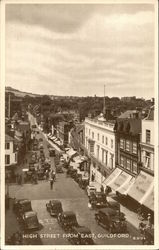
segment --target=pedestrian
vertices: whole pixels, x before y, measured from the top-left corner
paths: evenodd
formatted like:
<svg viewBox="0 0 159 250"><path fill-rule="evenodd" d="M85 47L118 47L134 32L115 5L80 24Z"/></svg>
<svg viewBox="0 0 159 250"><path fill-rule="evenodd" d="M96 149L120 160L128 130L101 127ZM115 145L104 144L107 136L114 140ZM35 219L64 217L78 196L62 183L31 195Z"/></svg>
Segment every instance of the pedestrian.
<svg viewBox="0 0 159 250"><path fill-rule="evenodd" d="M104 193L104 188L102 184L100 189L101 191L101 193Z"/></svg>
<svg viewBox="0 0 159 250"><path fill-rule="evenodd" d="M53 179L51 177L50 182L50 188L52 191L53 187Z"/></svg>

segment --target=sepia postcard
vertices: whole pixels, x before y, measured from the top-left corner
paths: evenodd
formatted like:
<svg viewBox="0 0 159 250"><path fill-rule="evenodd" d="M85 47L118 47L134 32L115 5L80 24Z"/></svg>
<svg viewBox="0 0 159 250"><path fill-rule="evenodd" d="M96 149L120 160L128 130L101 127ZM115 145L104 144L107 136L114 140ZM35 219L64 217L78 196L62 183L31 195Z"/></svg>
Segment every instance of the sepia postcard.
<svg viewBox="0 0 159 250"><path fill-rule="evenodd" d="M0 3L1 13L1 100L0 104L1 114L0 148L1 154L1 225L0 238L2 250L17 249L155 249L159 249L159 223L158 196L159 192L158 157L158 0L114 1L32 1L12 1L2 0Z"/></svg>

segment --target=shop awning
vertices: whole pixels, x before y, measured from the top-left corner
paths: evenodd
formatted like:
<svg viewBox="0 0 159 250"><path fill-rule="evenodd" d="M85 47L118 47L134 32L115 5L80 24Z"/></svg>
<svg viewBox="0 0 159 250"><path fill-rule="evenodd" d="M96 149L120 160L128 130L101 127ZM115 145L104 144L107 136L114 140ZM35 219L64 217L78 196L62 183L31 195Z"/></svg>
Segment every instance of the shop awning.
<svg viewBox="0 0 159 250"><path fill-rule="evenodd" d="M70 150L66 152L70 158L78 152L72 149L70 149Z"/></svg>
<svg viewBox="0 0 159 250"><path fill-rule="evenodd" d="M149 189L140 201L141 204L147 207L153 211L154 211L154 184L153 182Z"/></svg>
<svg viewBox="0 0 159 250"><path fill-rule="evenodd" d="M117 176L118 177L114 179L109 185L109 187L115 191L118 191L118 189L121 189L119 188L133 177L124 171L123 171Z"/></svg>
<svg viewBox="0 0 159 250"><path fill-rule="evenodd" d="M73 159L76 163L80 163L79 164L83 162L85 160L82 160L81 156L80 156L73 157Z"/></svg>
<svg viewBox="0 0 159 250"><path fill-rule="evenodd" d="M128 192L134 183L135 182L135 178L133 177L132 176L130 180L128 177L127 181L124 182L123 185L121 185L117 191L121 194L126 195L127 195Z"/></svg>
<svg viewBox="0 0 159 250"><path fill-rule="evenodd" d="M147 192L149 192L150 187L152 186L153 180L153 176L149 175L149 174L142 171L141 171L136 179L134 183L130 189L128 193L129 196L136 200L140 203L143 199Z"/></svg>
<svg viewBox="0 0 159 250"><path fill-rule="evenodd" d="M74 169L78 169L79 166L80 165L74 162L70 162L70 166L74 167L72 168Z"/></svg>
<svg viewBox="0 0 159 250"><path fill-rule="evenodd" d="M107 179L103 182L104 185L108 186L121 174L122 170L118 168L114 168L116 169L107 177L109 178L105 178Z"/></svg>

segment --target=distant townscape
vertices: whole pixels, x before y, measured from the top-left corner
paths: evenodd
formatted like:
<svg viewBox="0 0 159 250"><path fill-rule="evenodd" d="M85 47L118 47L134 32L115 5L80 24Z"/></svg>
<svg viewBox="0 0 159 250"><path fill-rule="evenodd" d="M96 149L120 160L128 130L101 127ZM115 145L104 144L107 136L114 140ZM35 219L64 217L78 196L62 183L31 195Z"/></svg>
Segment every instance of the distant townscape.
<svg viewBox="0 0 159 250"><path fill-rule="evenodd" d="M21 233L19 222L29 230L30 225L27 221L28 216L35 218L37 216L36 220L41 227L36 226L36 232L44 234L60 232L60 236L55 238L54 244L95 244L102 245L107 244L130 245L153 244L154 204L154 109L155 105L154 98L147 100L134 96L117 98L105 96L101 97L95 96L80 97L66 96L42 95L22 92L6 86L5 99L5 169L6 191L6 243L9 236L12 244L16 244L13 235L15 229L9 227L10 223L15 223L16 230ZM80 238L79 243L74 239L61 236L68 229L75 233L84 232L95 233L93 237L87 241ZM45 238L37 236L33 239L21 236L19 244L53 244L51 237ZM54 200L60 200L61 212L57 213L57 220L50 221ZM21 205L22 198L29 202L30 210L38 213L25 215L29 211L23 211L23 217L21 217L22 210L18 210ZM98 236L104 233L106 229L108 233L126 234L125 238L115 236L106 239ZM74 222L74 227L63 219L69 215ZM71 210L73 214L64 211ZM46 208L50 215L45 212ZM17 224L18 215L20 219ZM13 215L10 209L14 210ZM36 237L37 242L33 243ZM106 219L108 213L110 217Z"/></svg>

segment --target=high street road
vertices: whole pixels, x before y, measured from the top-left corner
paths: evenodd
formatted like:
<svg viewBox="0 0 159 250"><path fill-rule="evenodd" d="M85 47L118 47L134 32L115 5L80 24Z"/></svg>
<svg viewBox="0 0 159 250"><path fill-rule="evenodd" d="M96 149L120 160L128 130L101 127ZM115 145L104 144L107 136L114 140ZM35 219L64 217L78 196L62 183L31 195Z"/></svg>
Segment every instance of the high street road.
<svg viewBox="0 0 159 250"><path fill-rule="evenodd" d="M46 203L51 199L56 199L61 200L64 212L70 210L76 212L77 220L80 225L88 227L94 235L94 242L98 245L141 245L142 243L139 237L139 231L132 225L128 222L128 234L121 234L113 235L97 224L95 220L95 211L88 208L88 198L85 191L81 189L76 182L72 179L68 177L67 178L64 172L63 174L57 174L55 184L54 182L53 190L50 189L49 181L43 180L38 182L38 184L23 184L22 186L16 185L10 186L10 197L23 198L27 198L31 200L32 204L32 208L37 212L39 221L42 226L38 233L41 237L42 244L47 245L64 245L71 244L67 238L65 233L58 223L56 218L52 218L46 209ZM17 231L19 227L15 220L14 216L11 216L11 212L6 213L6 232L10 232L9 227L10 223L14 220ZM47 148L48 143L41 131L37 136L39 138L43 138L44 151L46 156L49 157L48 146ZM51 163L53 168L55 167L54 162L54 158L51 158ZM29 240L32 242L32 239Z"/></svg>

